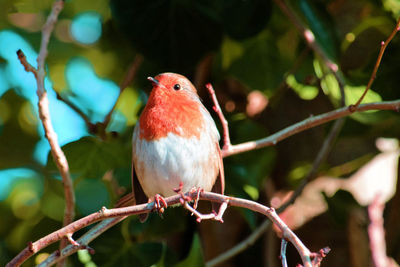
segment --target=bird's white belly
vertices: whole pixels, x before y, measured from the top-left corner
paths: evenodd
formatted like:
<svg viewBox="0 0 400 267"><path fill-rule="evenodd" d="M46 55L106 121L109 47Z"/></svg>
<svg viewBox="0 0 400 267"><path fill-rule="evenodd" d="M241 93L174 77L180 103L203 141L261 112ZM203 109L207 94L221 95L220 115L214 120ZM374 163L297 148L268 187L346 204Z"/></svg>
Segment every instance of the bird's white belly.
<svg viewBox="0 0 400 267"><path fill-rule="evenodd" d="M217 142L212 135L205 133L201 134L200 138L193 137L188 139L176 135L171 133L166 137L151 141L138 138L138 129L135 129L133 140L134 158L134 166L140 183L145 193L148 197L152 197L156 194L160 194L166 197L176 194L173 189L178 188L181 181L183 184L182 192L186 192L195 187L200 187L207 191L211 190L219 171L218 168L218 157Z"/></svg>

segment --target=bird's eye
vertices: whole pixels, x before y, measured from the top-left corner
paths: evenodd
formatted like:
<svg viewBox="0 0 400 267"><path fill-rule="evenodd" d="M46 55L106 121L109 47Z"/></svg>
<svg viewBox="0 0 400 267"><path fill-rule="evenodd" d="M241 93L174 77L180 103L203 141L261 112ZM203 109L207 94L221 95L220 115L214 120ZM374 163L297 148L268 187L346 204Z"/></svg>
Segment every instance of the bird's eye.
<svg viewBox="0 0 400 267"><path fill-rule="evenodd" d="M173 89L177 91L181 89L181 88L180 84L175 84L173 87Z"/></svg>

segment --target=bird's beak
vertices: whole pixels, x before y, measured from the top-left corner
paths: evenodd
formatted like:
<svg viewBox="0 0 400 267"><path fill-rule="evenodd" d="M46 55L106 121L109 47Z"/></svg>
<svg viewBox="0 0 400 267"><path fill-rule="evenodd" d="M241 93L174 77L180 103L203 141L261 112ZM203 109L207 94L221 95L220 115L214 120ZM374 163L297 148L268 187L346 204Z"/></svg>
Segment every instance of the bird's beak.
<svg viewBox="0 0 400 267"><path fill-rule="evenodd" d="M147 77L147 79L151 82L153 86L158 86L160 84L158 80L152 77Z"/></svg>

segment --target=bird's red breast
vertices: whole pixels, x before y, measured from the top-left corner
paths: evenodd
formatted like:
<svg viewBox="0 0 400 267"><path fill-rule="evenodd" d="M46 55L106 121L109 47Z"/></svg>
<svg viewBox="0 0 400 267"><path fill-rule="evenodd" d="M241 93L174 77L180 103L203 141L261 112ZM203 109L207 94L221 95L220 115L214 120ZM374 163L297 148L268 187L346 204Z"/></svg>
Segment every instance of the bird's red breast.
<svg viewBox="0 0 400 267"><path fill-rule="evenodd" d="M155 77L159 83L154 85L147 104L140 117L140 139L144 139L148 141L155 140L165 137L170 133L186 138L196 137L198 140L205 123L201 109L203 108L197 95L194 87L184 76L166 73ZM179 90L173 89L177 84L181 87Z"/></svg>

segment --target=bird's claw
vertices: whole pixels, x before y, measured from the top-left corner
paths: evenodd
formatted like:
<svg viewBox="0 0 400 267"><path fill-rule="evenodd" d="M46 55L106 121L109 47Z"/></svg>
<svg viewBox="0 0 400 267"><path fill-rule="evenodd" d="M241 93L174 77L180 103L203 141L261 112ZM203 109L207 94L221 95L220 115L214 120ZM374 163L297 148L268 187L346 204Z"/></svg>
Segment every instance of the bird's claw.
<svg viewBox="0 0 400 267"><path fill-rule="evenodd" d="M161 195L157 194L154 197L154 206L160 216L164 211L164 209L168 207L168 205L164 198Z"/></svg>
<svg viewBox="0 0 400 267"><path fill-rule="evenodd" d="M200 197L200 193L205 191L203 190L205 189L203 189L199 187L193 187L190 192L193 193L197 192L196 193L196 198L195 196L194 201L193 208L196 209L197 209L198 204Z"/></svg>

